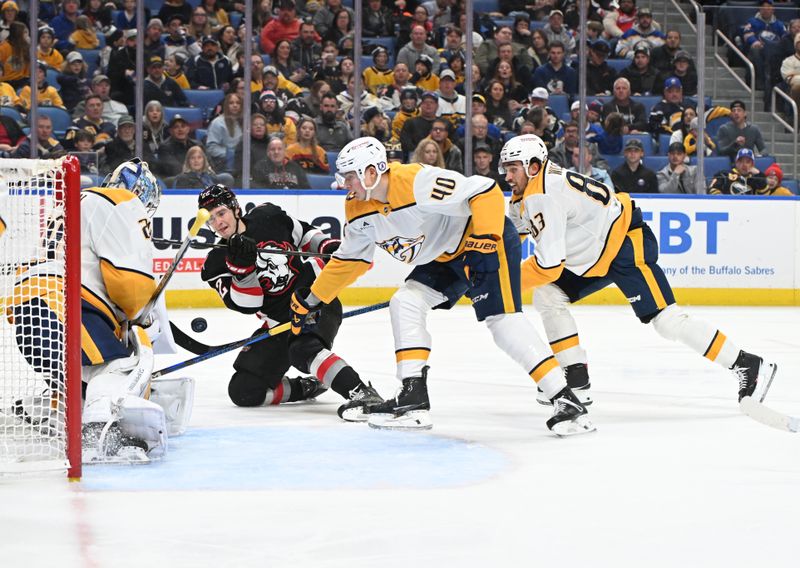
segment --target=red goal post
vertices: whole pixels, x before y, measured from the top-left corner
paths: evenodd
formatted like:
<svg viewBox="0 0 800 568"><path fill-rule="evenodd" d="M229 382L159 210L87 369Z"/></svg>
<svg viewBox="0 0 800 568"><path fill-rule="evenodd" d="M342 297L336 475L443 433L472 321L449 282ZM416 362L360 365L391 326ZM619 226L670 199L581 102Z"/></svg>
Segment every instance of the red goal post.
<svg viewBox="0 0 800 568"><path fill-rule="evenodd" d="M75 156L53 160L0 159L0 467L0 475L65 470L70 479L79 479L81 474L81 298L80 166Z"/></svg>

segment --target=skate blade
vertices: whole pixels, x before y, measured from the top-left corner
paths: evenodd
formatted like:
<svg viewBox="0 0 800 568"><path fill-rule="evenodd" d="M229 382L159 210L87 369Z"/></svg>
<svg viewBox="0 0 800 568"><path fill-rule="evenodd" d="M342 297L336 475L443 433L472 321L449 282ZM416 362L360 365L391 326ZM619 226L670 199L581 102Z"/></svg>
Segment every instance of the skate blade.
<svg viewBox="0 0 800 568"><path fill-rule="evenodd" d="M771 363L766 363L761 365L759 371L759 375L756 390L758 394L758 400L762 404L771 386L777 371L777 364Z"/></svg>
<svg viewBox="0 0 800 568"><path fill-rule="evenodd" d="M590 406L593 402L590 392L587 391L573 390L573 392L581 403L582 405L586 406ZM552 401L545 396L543 392L539 391L537 395L537 402L542 405L552 407Z"/></svg>
<svg viewBox="0 0 800 568"><path fill-rule="evenodd" d="M151 459L146 454L142 448L134 447L123 447L113 456L100 455L95 448L86 448L82 453L82 465L145 465L151 463Z"/></svg>
<svg viewBox="0 0 800 568"><path fill-rule="evenodd" d="M596 431L596 428L588 417L587 415L582 415L572 421L565 421L555 424L550 430L559 437L564 437L588 433Z"/></svg>
<svg viewBox="0 0 800 568"><path fill-rule="evenodd" d="M787 415L772 409L762 404L750 396L745 396L740 402L740 410L746 415L754 420L763 424L783 431L796 433L800 431L800 418Z"/></svg>
<svg viewBox="0 0 800 568"><path fill-rule="evenodd" d="M430 430L433 426L428 410L419 410L417 411L410 411L399 416L391 414L369 414L368 424L371 428L389 430Z"/></svg>
<svg viewBox="0 0 800 568"><path fill-rule="evenodd" d="M370 415L364 413L364 406L359 406L346 409L340 413L340 418L347 422L364 422L368 421Z"/></svg>

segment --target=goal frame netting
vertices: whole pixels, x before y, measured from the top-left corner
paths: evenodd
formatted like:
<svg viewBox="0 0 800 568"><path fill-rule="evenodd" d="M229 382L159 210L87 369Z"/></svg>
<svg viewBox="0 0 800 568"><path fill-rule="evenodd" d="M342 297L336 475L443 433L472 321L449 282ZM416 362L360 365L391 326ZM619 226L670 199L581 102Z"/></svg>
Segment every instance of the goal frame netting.
<svg viewBox="0 0 800 568"><path fill-rule="evenodd" d="M0 235L0 251L4 280L0 288L0 307L5 328L0 337L0 399L4 406L0 411L5 413L0 429L0 476L65 470L70 480L78 480L81 476L81 263L80 164L73 155L55 160L25 159L0 159L0 204L12 218L4 219L6 235ZM55 415L43 436L41 427L33 428L30 420L16 419L23 405L12 404L10 411L7 402L35 398L30 383L32 374L38 378L45 393L53 382L43 378L47 373L38 370L32 371L33 363L21 370L21 362L37 355L35 340L25 346L25 358L21 359L26 328L16 322L25 321L30 327L42 319L22 319L14 309L26 297L18 285L27 283L27 276L44 282L59 300L63 292L63 306L59 301L57 312L62 323L45 356L43 350L37 354L42 358L58 350L57 366L59 379L58 386L42 398L41 408ZM27 248L18 246L30 232L38 232L40 241L32 246L38 254L33 258L22 258ZM42 205L25 210L25 219L18 218L15 225L14 213L37 198ZM9 355L15 347L21 355L12 362ZM44 276L37 276L32 267L47 265L41 272ZM30 172L31 183L24 184L24 176ZM59 278L49 278L50 271L57 271ZM37 444L50 444L44 451L39 450ZM30 308L28 313L39 313Z"/></svg>

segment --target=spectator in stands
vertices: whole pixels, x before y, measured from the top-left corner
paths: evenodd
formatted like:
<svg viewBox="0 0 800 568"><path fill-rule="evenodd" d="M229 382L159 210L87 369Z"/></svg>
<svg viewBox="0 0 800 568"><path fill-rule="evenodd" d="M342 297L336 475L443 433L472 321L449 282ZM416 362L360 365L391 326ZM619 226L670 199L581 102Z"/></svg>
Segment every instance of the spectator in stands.
<svg viewBox="0 0 800 568"><path fill-rule="evenodd" d="M321 36L325 36L334 24L335 20L335 15L342 7L342 0L327 0L324 6L316 11L313 18L313 23L317 33ZM350 8L344 6L344 9L350 12L351 18L354 22L354 11Z"/></svg>
<svg viewBox="0 0 800 568"><path fill-rule="evenodd" d="M53 47L55 42L55 37L52 28L48 26L43 26L38 29L38 49L37 54L38 60L44 61L49 67L56 69L60 69L64 61L63 55Z"/></svg>
<svg viewBox="0 0 800 568"><path fill-rule="evenodd" d="M167 28L167 35L163 40L165 51L165 59L174 53L179 53L186 59L199 53L201 47L195 38L188 35L185 25L185 21L181 15L175 14L166 22Z"/></svg>
<svg viewBox="0 0 800 568"><path fill-rule="evenodd" d="M327 33L322 36L322 40L335 42L338 45L340 41L351 33L354 26L354 22L352 13L344 8L340 8L335 14L333 25L329 28Z"/></svg>
<svg viewBox="0 0 800 568"><path fill-rule="evenodd" d="M91 82L91 92L101 97L103 104L102 116L104 120L116 124L120 118L128 113L127 107L123 104L110 98L110 82L108 77L104 75L96 75ZM84 101L82 101L74 108L73 117L81 115L84 111Z"/></svg>
<svg viewBox="0 0 800 568"><path fill-rule="evenodd" d="M275 48L272 54L270 64L275 67L280 74L289 80L297 84L305 78L305 70L297 62L292 59L291 42L287 40L280 40L275 43Z"/></svg>
<svg viewBox="0 0 800 568"><path fill-rule="evenodd" d="M731 122L722 125L717 133L718 151L719 155L726 155L733 159L741 148L754 149L760 154L765 153L765 144L762 133L758 126L747 122L747 113L745 103L740 100L735 100L729 105Z"/></svg>
<svg viewBox="0 0 800 568"><path fill-rule="evenodd" d="M316 137L316 125L313 120L306 118L301 118L297 125L298 133L298 138L296 142L288 147L286 151L287 158L298 164L307 172L313 174L330 174L330 168L326 152L319 144Z"/></svg>
<svg viewBox="0 0 800 568"><path fill-rule="evenodd" d="M668 164L663 168L657 172L658 189L661 193L680 194L695 194L699 192L696 183L696 167L687 164L687 157L685 149L681 142L674 142L669 145L668 152Z"/></svg>
<svg viewBox="0 0 800 568"><path fill-rule="evenodd" d="M121 10L117 10L114 19L114 25L116 28L124 31L129 29L133 29L137 27L136 16L136 0L123 0ZM150 10L146 8L145 21L150 20Z"/></svg>
<svg viewBox="0 0 800 568"><path fill-rule="evenodd" d="M513 50L511 44L505 44L498 47L498 58L493 61L489 68L487 77L501 80L507 88L509 98L523 101L527 98L527 94L531 87L532 83L532 76L530 68L522 64L517 56L513 55ZM504 71L502 75L497 73L501 66L508 66L508 69ZM513 89L518 89L518 93L511 93Z"/></svg>
<svg viewBox="0 0 800 568"><path fill-rule="evenodd" d="M442 117L434 119L429 137L433 141L438 145L446 168L461 173L464 171L463 156L459 147L450 140L449 135L452 125Z"/></svg>
<svg viewBox="0 0 800 568"><path fill-rule="evenodd" d="M313 75L315 81L322 80L330 82L337 77L339 73L338 50L337 46L332 42L323 42L321 55L315 66Z"/></svg>
<svg viewBox="0 0 800 568"><path fill-rule="evenodd" d="M755 156L752 149L746 147L738 149L735 159L735 165L730 171L721 171L716 174L709 185L708 194L713 195L742 195L763 194L767 192L767 179L755 166Z"/></svg>
<svg viewBox="0 0 800 568"><path fill-rule="evenodd" d="M109 64L110 63L112 54L124 47L125 41L122 30L120 30L112 26L112 27L107 30L105 37L106 45L99 50L98 59L98 68L101 74L108 74Z"/></svg>
<svg viewBox="0 0 800 568"><path fill-rule="evenodd" d="M547 61L549 50L549 42L543 30L539 29L532 30L531 39L532 46L527 51L532 60L532 69L538 67L546 63Z"/></svg>
<svg viewBox="0 0 800 568"><path fill-rule="evenodd" d="M580 168L580 146L574 146L570 153L570 164L567 169L580 173L596 181L601 183L610 189L614 188L612 180L607 170L593 166L591 162L592 158L589 151L584 152L584 166Z"/></svg>
<svg viewBox="0 0 800 568"><path fill-rule="evenodd" d="M605 33L608 38L613 39L619 38L633 26L636 21L636 4L635 0L619 0L617 9L606 11L603 20L603 24Z"/></svg>
<svg viewBox="0 0 800 568"><path fill-rule="evenodd" d="M637 134L647 131L648 125L644 105L631 99L630 94L631 94L630 83L626 78L620 77L614 83L614 98L602 106L602 116L606 117L612 112L620 113L623 116L627 129L622 131L627 134Z"/></svg>
<svg viewBox="0 0 800 568"><path fill-rule="evenodd" d="M9 107L15 107L18 111L20 107L20 102L17 93L12 86L4 82L0 82L0 106Z"/></svg>
<svg viewBox="0 0 800 568"><path fill-rule="evenodd" d="M439 69L439 58L437 49L425 42L427 36L423 26L415 25L411 30L411 38L409 42L401 48L396 57L396 62L401 63L405 63L409 69L416 69L416 65L419 60L421 55L425 55L430 58L431 73L438 73Z"/></svg>
<svg viewBox="0 0 800 568"><path fill-rule="evenodd" d="M499 157L503 144L502 141L489 135L488 130L489 124L486 116L478 114L472 116L471 120L472 130L472 149L476 148L481 143L489 146L492 150L492 168L496 170ZM464 141L463 139L458 142L463 156L464 150Z"/></svg>
<svg viewBox="0 0 800 568"><path fill-rule="evenodd" d="M438 95L432 91L427 91L422 94L419 109L419 115L406 121L401 129L400 140L404 152L410 155L414 151L421 140L429 135L433 122L436 118L438 107Z"/></svg>
<svg viewBox="0 0 800 568"><path fill-rule="evenodd" d="M566 94L573 95L577 93L578 85L578 79L576 71L564 64L564 60L565 54L564 47L560 42L556 41L550 43L549 52L549 58L547 63L537 68L534 73L533 82L536 87L542 87L547 89L550 94Z"/></svg>
<svg viewBox="0 0 800 568"><path fill-rule="evenodd" d="M580 140L578 126L577 122L570 122L565 124L563 129L564 133L562 138L549 152L549 159L555 163L566 169L572 166L571 155L573 148L579 146ZM587 142L587 148L592 158L592 165L605 169L609 169L607 163L600 155L596 144L591 142Z"/></svg>
<svg viewBox="0 0 800 568"><path fill-rule="evenodd" d="M177 52L167 56L164 60L164 73L166 77L172 80L183 90L192 88L184 72L184 65L186 60L181 52Z"/></svg>
<svg viewBox="0 0 800 568"><path fill-rule="evenodd" d="M266 119L267 137L278 136L284 139L287 144L293 144L296 140L296 128L294 122L285 116L284 110L275 92L271 90L266 90L262 92L260 99L260 110Z"/></svg>
<svg viewBox="0 0 800 568"><path fill-rule="evenodd" d="M356 117L353 116L354 99L355 91L355 76L351 76L347 85L347 89L338 95L339 104L340 110L348 121L352 123ZM385 99L380 99L366 90L360 91L360 108L362 113L370 108L375 107L382 111L391 108L391 102Z"/></svg>
<svg viewBox="0 0 800 568"><path fill-rule="evenodd" d="M267 129L267 119L263 114L257 113L252 113L250 121L250 172L252 172L252 167L267 155L267 148L270 138ZM236 172L238 172L237 181L241 182L244 176L243 163L243 149L244 147L243 140L235 147L234 158L234 167ZM252 173L250 179L252 184Z"/></svg>
<svg viewBox="0 0 800 568"><path fill-rule="evenodd" d="M438 114L449 122L454 128L462 123L466 114L466 98L462 95L457 93L455 89L456 85L455 73L450 69L445 69L441 72L438 93L439 101Z"/></svg>
<svg viewBox="0 0 800 568"><path fill-rule="evenodd" d="M455 53L450 56L446 64L449 69L453 71L456 78L456 88L459 89L459 87L463 88L463 84L466 79L465 62L465 58L463 53Z"/></svg>
<svg viewBox="0 0 800 568"><path fill-rule="evenodd" d="M417 25L422 26L426 32L426 43L433 44L435 41L435 35L433 30L434 26L430 19L430 15L427 7L423 4L420 4L413 9L412 20L409 29L410 30ZM410 41L410 36L406 42L406 40L401 29L400 38L399 36L401 46Z"/></svg>
<svg viewBox="0 0 800 568"><path fill-rule="evenodd" d="M147 60L146 65L147 76L145 78L143 90L144 92L144 100L158 100L163 106L172 107L188 107L189 103L182 89L175 80L168 77L164 74L164 63L161 57L157 55L153 55Z"/></svg>
<svg viewBox="0 0 800 568"><path fill-rule="evenodd" d="M88 17L89 16L81 15L75 19L75 30L69 35L69 42L77 49L91 50L99 47L100 42L96 31Z"/></svg>
<svg viewBox="0 0 800 568"><path fill-rule="evenodd" d="M679 79L675 77L671 77L664 82L664 94L663 99L652 108L648 121L651 134L656 137L660 134L667 133L671 134L679 123L683 112L686 107L683 97L682 85Z"/></svg>
<svg viewBox="0 0 800 568"><path fill-rule="evenodd" d="M675 56L679 51L683 51L681 48L681 33L677 30L669 30L666 34L664 44L651 49L651 65L660 72L666 72L672 69Z"/></svg>
<svg viewBox="0 0 800 568"><path fill-rule="evenodd" d="M242 114L243 102L240 96L235 93L230 93L225 96L222 114L213 119L209 125L205 145L207 154L214 169L221 172L230 170L232 166L228 166L228 153L232 159L234 150L242 138L243 133L242 126Z"/></svg>
<svg viewBox="0 0 800 568"><path fill-rule="evenodd" d="M793 54L783 59L780 68L780 75L789 87L789 93L796 103L800 106L800 32L794 37L794 50Z"/></svg>
<svg viewBox="0 0 800 568"><path fill-rule="evenodd" d="M136 123L133 117L129 115L125 115L120 118L117 124L117 132L115 137L104 148L105 159L102 167L103 173L110 173L114 171L119 164L135 157L135 135Z"/></svg>
<svg viewBox="0 0 800 568"><path fill-rule="evenodd" d="M451 6L456 3L452 0L429 0L421 4L426 7L426 8L434 28L442 28L453 23L454 11Z"/></svg>
<svg viewBox="0 0 800 568"><path fill-rule="evenodd" d="M434 60L429 56L423 53L419 55L414 67L415 70L410 80L415 85L420 89L434 91L439 88L439 77L433 73Z"/></svg>
<svg viewBox="0 0 800 568"><path fill-rule="evenodd" d="M617 73L613 68L608 65L607 60L611 48L607 41L603 39L597 39L589 43L587 73L587 94L600 96L611 94L614 82L617 77ZM576 66L576 70L580 68Z"/></svg>
<svg viewBox="0 0 800 568"><path fill-rule="evenodd" d="M372 106L366 109L362 114L362 120L363 124L362 133L363 136L370 136L375 138L385 144L389 142L391 137L391 126L388 117L377 107Z"/></svg>
<svg viewBox="0 0 800 568"><path fill-rule="evenodd" d="M698 77L691 58L688 52L681 50L675 54L672 68L661 72L658 77L655 84L662 84L670 77L676 77L681 81L684 97L692 97L697 95L697 89Z"/></svg>
<svg viewBox="0 0 800 568"><path fill-rule="evenodd" d="M164 29L162 21L156 17L149 21L145 31L144 40L144 60L146 61L154 56L158 56L164 59L166 52L166 48L162 36Z"/></svg>
<svg viewBox="0 0 800 568"><path fill-rule="evenodd" d="M280 0L278 12L278 16L269 22L261 31L260 40L262 52L267 53L273 53L277 41L284 39L291 41L299 36L301 20L297 17L295 3L291 0ZM318 33L325 34L318 29Z"/></svg>
<svg viewBox="0 0 800 568"><path fill-rule="evenodd" d="M212 36L205 36L202 41L202 52L190 60L187 76L193 89L221 89L226 90L233 77L233 72L231 63L226 57L219 54L219 41Z"/></svg>
<svg viewBox="0 0 800 568"><path fill-rule="evenodd" d="M159 101L149 101L145 107L142 133L143 141L143 151L145 161L154 162L157 158L160 147L169 135L167 125L164 119L163 107Z"/></svg>
<svg viewBox="0 0 800 568"><path fill-rule="evenodd" d="M28 30L26 26L19 22L12 22L8 38L0 44L0 65L2 69L1 81L9 83L13 88L18 89L30 81L29 75L30 41Z"/></svg>
<svg viewBox="0 0 800 568"><path fill-rule="evenodd" d="M84 4L82 14L88 17L93 27L99 32L106 30L113 25L112 3L111 6L103 0L87 0Z"/></svg>
<svg viewBox="0 0 800 568"><path fill-rule="evenodd" d="M296 162L289 160L286 156L286 147L282 139L273 136L268 144L267 157L259 161L253 169L254 184L258 187L270 189L306 189L311 188L305 172Z"/></svg>
<svg viewBox="0 0 800 568"><path fill-rule="evenodd" d="M243 48L237 37L236 29L229 24L222 26L218 31L211 34L216 37L220 45L220 53L228 58L232 63L236 61L236 53L243 53ZM291 41L287 40L280 40L289 42L289 48L291 53ZM287 59L292 58L289 52Z"/></svg>
<svg viewBox="0 0 800 568"><path fill-rule="evenodd" d="M345 90L348 83L354 72L355 65L352 57L346 56L339 61L337 68L337 74L335 77L328 80L332 90L335 93L339 93Z"/></svg>
<svg viewBox="0 0 800 568"><path fill-rule="evenodd" d="M696 115L690 122L687 134L683 138L682 142L685 150L688 156L697 156L697 151L699 120ZM704 130L704 154L708 156L712 155L716 145L708 134ZM669 139L671 144L674 140L675 136L677 132L673 132L673 136Z"/></svg>
<svg viewBox="0 0 800 568"><path fill-rule="evenodd" d="M91 93L90 82L88 76L88 67L85 63L82 56L79 52L73 51L68 54L66 61L62 64L61 71L57 78L60 88L60 95L65 108L71 113L79 103L83 101L87 95Z"/></svg>
<svg viewBox="0 0 800 568"><path fill-rule="evenodd" d="M273 65L264 66L262 77L262 90L273 90L279 98L285 102L301 93L302 89L297 85L289 81L278 72ZM352 66L352 61L349 62Z"/></svg>
<svg viewBox="0 0 800 568"><path fill-rule="evenodd" d="M201 145L196 139L190 138L190 126L184 117L177 113L171 119L168 126L170 136L159 148L157 162L151 164L151 168L161 177L169 177L177 175L180 173L188 151L191 147Z"/></svg>
<svg viewBox="0 0 800 568"><path fill-rule="evenodd" d="M103 110L104 106L102 97L96 94L91 94L84 100L84 114L79 118L73 120L73 125L82 130L86 130L92 133L94 137L94 145L100 145L108 143L116 135L116 128L113 122L108 121L103 118Z"/></svg>
<svg viewBox="0 0 800 568"><path fill-rule="evenodd" d="M394 21L390 10L382 4L382 0L369 0L366 6L363 7L362 20L362 32L364 37L382 37L394 35Z"/></svg>
<svg viewBox="0 0 800 568"><path fill-rule="evenodd" d="M112 98L130 106L134 105L134 96L133 79L136 67L136 35L137 33L135 29L129 29L124 32L124 46L111 54L108 69L108 74L111 84L111 94Z"/></svg>
<svg viewBox="0 0 800 568"><path fill-rule="evenodd" d="M650 53L649 48L646 43L640 42L634 49L633 59L632 63L621 71L619 76L628 79L631 91L634 96L650 95L656 90L656 82L658 75L657 71L650 65Z"/></svg>
<svg viewBox="0 0 800 568"><path fill-rule="evenodd" d="M513 31L511 27L506 25L501 25L495 30L493 39L484 41L477 50L475 55L474 62L480 69L481 75L485 76L488 73L490 65L498 56L499 47L508 44L512 45L513 51L513 55L517 57L520 65L533 69L533 62L527 51L527 46L513 43Z"/></svg>
<svg viewBox="0 0 800 568"><path fill-rule="evenodd" d="M209 161L202 147L198 145L190 148L188 150L180 173L170 180L168 180L171 187L185 189L202 189L218 183L228 186L233 185L235 181L232 175L227 173L216 173Z"/></svg>
<svg viewBox="0 0 800 568"><path fill-rule="evenodd" d="M768 63L770 66L770 77L771 83L768 87L772 87L787 79L783 76L782 69L782 64L788 58L794 57L797 50L796 41L800 32L800 18L795 18L789 21L788 32L780 40L775 50L775 55L769 59ZM765 90L764 94L765 110L769 110L770 99L767 95L771 94L771 88ZM787 80L787 84L791 87L791 83ZM798 70L793 71L796 74Z"/></svg>
<svg viewBox="0 0 800 568"><path fill-rule="evenodd" d="M778 163L773 163L765 169L764 174L766 177L767 185L765 193L762 195L777 196L793 196L794 194L787 188L781 185L784 175Z"/></svg>
<svg viewBox="0 0 800 568"><path fill-rule="evenodd" d="M227 2L221 3L216 0L203 0L199 3L205 10L208 16L209 23L212 29L212 33L217 33L225 26L230 24L228 10L233 11L234 8L233 3ZM223 4L227 7L222 7L218 4Z"/></svg>
<svg viewBox="0 0 800 568"><path fill-rule="evenodd" d="M632 59L634 55L635 48L643 42L651 49L658 47L664 44L665 40L665 36L660 30L658 26L653 20L652 11L646 7L642 7L637 10L637 22L628 30L622 34L617 44L616 53L618 57Z"/></svg>
<svg viewBox="0 0 800 568"><path fill-rule="evenodd" d="M535 134L541 138L549 152L556 146L557 140L549 125L549 117L545 107L533 107L526 112L524 120L519 127L519 134L528 133Z"/></svg>
<svg viewBox="0 0 800 568"><path fill-rule="evenodd" d="M320 39L311 21L306 20L301 23L299 36L291 42L291 48L292 52L291 57L296 63L305 70L307 77L305 86L311 86L311 77L318 62L321 56L322 50Z"/></svg>
<svg viewBox="0 0 800 568"><path fill-rule="evenodd" d="M37 64L36 76L37 80L37 104L41 106L50 106L64 108L64 104L57 90L46 81L46 64L40 61ZM31 90L29 85L25 85L19 92L19 104L22 110L26 113L30 111L31 99Z"/></svg>
<svg viewBox="0 0 800 568"><path fill-rule="evenodd" d="M696 109L690 106L683 109L680 119L675 125L670 138L670 144L677 142L683 144L684 139L689 133L691 123L697 116Z"/></svg>
<svg viewBox="0 0 800 568"><path fill-rule="evenodd" d="M339 110L338 100L334 94L329 92L323 95L320 104L320 115L314 119L317 129L317 135L319 143L326 151L337 151L353 139L353 135L347 122L337 118Z"/></svg>
<svg viewBox="0 0 800 568"><path fill-rule="evenodd" d="M409 160L409 163L417 163L442 168L446 167L444 161L439 145L429 137L424 137L418 144Z"/></svg>
<svg viewBox="0 0 800 568"><path fill-rule="evenodd" d="M382 96L393 82L393 70L388 67L388 62L389 58L388 51L383 46L378 46L373 49L372 53L373 65L363 70L362 75L362 86L372 94L378 96Z"/></svg>
<svg viewBox="0 0 800 568"><path fill-rule="evenodd" d="M572 32L563 25L564 19L563 11L555 9L551 11L548 16L548 22L543 28L543 33L547 36L549 45L556 41L560 42L564 47L567 57L575 51L575 38Z"/></svg>
<svg viewBox="0 0 800 568"><path fill-rule="evenodd" d="M504 132L512 130L513 120L509 104L510 102L506 94L505 88L501 82L497 80L490 80L486 88L484 94L487 103L486 118Z"/></svg>
<svg viewBox="0 0 800 568"><path fill-rule="evenodd" d="M411 86L405 88L399 93L400 107L398 111L395 115L392 121L392 140L399 143L402 129L406 121L419 115L418 106L419 93L415 87Z"/></svg>
<svg viewBox="0 0 800 568"><path fill-rule="evenodd" d="M510 187L503 176L498 173L496 169L492 167L493 155L490 146L482 142L477 144L473 148L473 175L480 175L494 180L500 187L504 191L511 191Z"/></svg>
<svg viewBox="0 0 800 568"><path fill-rule="evenodd" d="M53 129L52 120L49 116L41 114L37 116L37 157L44 159L55 159L61 157L65 154L65 150L58 140L53 137ZM12 158L21 158L26 159L31 157L30 146L30 138L26 137L19 145L15 151L10 153Z"/></svg>
<svg viewBox="0 0 800 568"><path fill-rule="evenodd" d="M27 26L27 20L20 18L20 12L17 3L11 0L5 0L0 7L0 41L4 41L8 37L11 24L16 21L19 21Z"/></svg>
<svg viewBox="0 0 800 568"><path fill-rule="evenodd" d="M62 51L69 50L71 46L69 39L71 34L75 29L76 20L80 14L78 0L63 0L60 14L54 17L48 24L53 28L57 41L56 48Z"/></svg>
<svg viewBox="0 0 800 568"><path fill-rule="evenodd" d="M96 181L92 180L89 176L100 176L99 164L101 156L100 152L96 151L96 138L93 132L82 129L78 129L74 131L72 141L74 148L74 152L69 152L78 158L81 170L81 187L97 185Z"/></svg>
<svg viewBox="0 0 800 568"><path fill-rule="evenodd" d="M201 6L197 6L192 12L189 22L187 25L187 35L199 43L204 37L212 35L212 29L205 9Z"/></svg>
<svg viewBox="0 0 800 568"><path fill-rule="evenodd" d="M312 85L308 94L303 97L303 100L310 109L312 118L320 115L320 110L321 96L331 91L330 86L326 81L317 80Z"/></svg>
<svg viewBox="0 0 800 568"><path fill-rule="evenodd" d="M599 131L588 135L586 139L596 144L599 152L605 155L619 155L623 148L623 130L625 126L625 122L623 116L619 113L613 112L608 115Z"/></svg>
<svg viewBox="0 0 800 568"><path fill-rule="evenodd" d="M616 192L639 193L659 193L658 182L655 172L643 165L642 161L644 150L642 142L634 137L626 142L624 150L625 161L612 172L611 176Z"/></svg>
<svg viewBox="0 0 800 568"><path fill-rule="evenodd" d="M787 33L784 23L774 16L774 8L772 0L760 0L758 12L741 28L741 32L738 38L748 59L752 62L755 68L755 89L762 90L768 83L770 66L768 64L769 59L777 54L779 41Z"/></svg>
<svg viewBox="0 0 800 568"><path fill-rule="evenodd" d="M448 63L451 57L456 54L464 54L464 47L461 42L461 30L451 24L445 30L444 46L439 51L441 68L449 64Z"/></svg>

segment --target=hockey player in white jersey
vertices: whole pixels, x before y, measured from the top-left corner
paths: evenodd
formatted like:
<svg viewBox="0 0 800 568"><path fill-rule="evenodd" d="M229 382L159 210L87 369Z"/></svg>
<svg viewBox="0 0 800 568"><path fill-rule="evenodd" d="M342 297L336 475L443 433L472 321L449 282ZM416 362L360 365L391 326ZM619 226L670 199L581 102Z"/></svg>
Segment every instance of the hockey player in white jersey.
<svg viewBox="0 0 800 568"><path fill-rule="evenodd" d="M403 384L397 395L384 403L367 408L370 427L400 429L431 428L430 407L426 384L432 339L425 326L430 309L450 309L464 294L471 299L477 320L486 322L496 344L523 368L557 405L546 427L560 435L584 433L594 429L585 410L568 387L554 357L521 311L519 264L521 260L519 237L511 221L504 214L504 196L494 180L480 176L465 177L450 170L416 164L387 164L385 147L375 138L363 137L346 144L337 158L337 181L349 191L345 207L347 222L340 247L309 289L297 289L292 298L292 333L299 333L306 319L370 268L376 246L397 260L415 267L389 302L395 345L398 378Z"/></svg>
<svg viewBox="0 0 800 568"><path fill-rule="evenodd" d="M567 306L615 282L627 298L637 317L644 323L652 323L656 331L665 338L679 341L710 360L734 371L739 383L739 398L766 394L777 367L741 349L723 333L708 323L689 315L676 304L670 285L657 262L658 244L649 226L643 221L641 212L627 193L616 194L612 189L595 180L561 168L548 160L548 150L537 135L523 135L510 139L502 148L499 168L512 188L510 215L521 234L531 236L535 242L534 254L522 264L522 290L535 289L534 304L541 315L551 348L566 374L567 382L587 405L590 401L586 351L580 345L576 324ZM549 399L539 396L540 403L549 404Z"/></svg>

